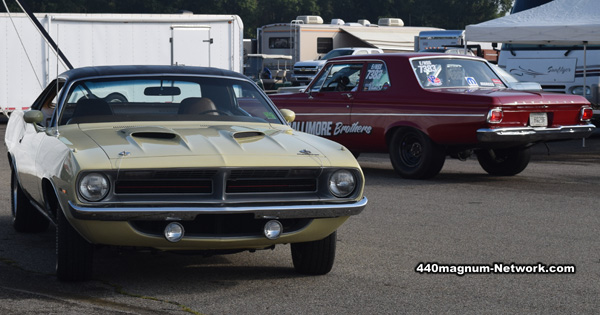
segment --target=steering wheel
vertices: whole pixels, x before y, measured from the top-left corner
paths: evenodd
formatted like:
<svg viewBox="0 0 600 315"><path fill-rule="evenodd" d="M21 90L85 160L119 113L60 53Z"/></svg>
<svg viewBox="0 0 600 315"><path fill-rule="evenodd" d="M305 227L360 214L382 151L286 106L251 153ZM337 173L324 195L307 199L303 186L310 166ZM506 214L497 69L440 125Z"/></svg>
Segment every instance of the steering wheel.
<svg viewBox="0 0 600 315"><path fill-rule="evenodd" d="M209 110L198 113L198 115L204 115L210 113L214 113L212 112L227 116L230 116L230 114L226 112L220 110L216 110L216 109L214 110Z"/></svg>

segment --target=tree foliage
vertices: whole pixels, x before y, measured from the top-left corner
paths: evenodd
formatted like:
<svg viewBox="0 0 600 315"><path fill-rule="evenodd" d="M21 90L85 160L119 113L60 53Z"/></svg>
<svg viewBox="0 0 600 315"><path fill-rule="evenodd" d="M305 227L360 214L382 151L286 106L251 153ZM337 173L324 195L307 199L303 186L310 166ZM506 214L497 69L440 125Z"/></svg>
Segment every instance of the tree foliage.
<svg viewBox="0 0 600 315"><path fill-rule="evenodd" d="M326 23L335 18L340 18L347 22L354 22L364 18L376 24L379 18L390 17L401 18L406 26L429 26L450 29L464 29L466 25L478 23L505 15L511 8L512 0L335 0L174 0L26 0L33 12L75 13L177 13L183 10L201 14L235 14L240 16L244 24L245 38L255 38L257 28L268 24L289 22L300 15L320 15ZM20 9L14 0L6 0L11 12L20 12ZM6 12L2 5L0 12Z"/></svg>

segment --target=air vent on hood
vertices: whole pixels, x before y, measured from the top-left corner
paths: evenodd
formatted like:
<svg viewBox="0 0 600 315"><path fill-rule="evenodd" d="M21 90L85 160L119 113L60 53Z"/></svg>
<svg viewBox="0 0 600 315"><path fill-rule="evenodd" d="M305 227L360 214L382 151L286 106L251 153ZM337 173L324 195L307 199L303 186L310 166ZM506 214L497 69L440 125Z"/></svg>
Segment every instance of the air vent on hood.
<svg viewBox="0 0 600 315"><path fill-rule="evenodd" d="M131 136L139 138L161 139L166 139L168 140L173 139L177 137L177 135L172 133L156 132L133 132L135 133L131 133Z"/></svg>
<svg viewBox="0 0 600 315"><path fill-rule="evenodd" d="M263 132L255 131L245 131L243 132L238 132L233 135L234 138L239 139L255 137L260 137L264 136L264 134Z"/></svg>

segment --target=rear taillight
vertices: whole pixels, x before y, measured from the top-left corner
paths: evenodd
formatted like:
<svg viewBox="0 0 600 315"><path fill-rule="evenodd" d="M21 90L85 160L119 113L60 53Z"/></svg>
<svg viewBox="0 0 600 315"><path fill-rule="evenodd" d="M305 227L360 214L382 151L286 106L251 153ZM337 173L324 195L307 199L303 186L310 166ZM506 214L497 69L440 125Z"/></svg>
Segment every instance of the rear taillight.
<svg viewBox="0 0 600 315"><path fill-rule="evenodd" d="M583 121L587 121L591 120L593 115L593 111L591 108L587 107L582 107L580 111L580 120Z"/></svg>
<svg viewBox="0 0 600 315"><path fill-rule="evenodd" d="M503 116L503 112L501 108L494 108L489 111L487 117L487 122L493 124L497 124L502 122Z"/></svg>

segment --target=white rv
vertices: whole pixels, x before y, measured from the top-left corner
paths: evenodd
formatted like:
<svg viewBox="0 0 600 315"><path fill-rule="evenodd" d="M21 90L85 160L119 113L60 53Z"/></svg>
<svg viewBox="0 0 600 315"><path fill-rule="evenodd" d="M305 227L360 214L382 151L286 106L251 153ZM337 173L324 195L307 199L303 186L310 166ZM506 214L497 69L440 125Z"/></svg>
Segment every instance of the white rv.
<svg viewBox="0 0 600 315"><path fill-rule="evenodd" d="M239 72L243 72L243 23L238 15L150 14L70 14L36 13L36 17L74 67L106 65L143 64L154 65L185 65L218 67ZM26 14L16 14L0 13L0 40L2 48L0 52L0 105L3 112L7 115L16 109L27 109L47 83L68 68L58 58Z"/></svg>
<svg viewBox="0 0 600 315"><path fill-rule="evenodd" d="M261 27L257 30L258 52L264 54L292 55L291 64L306 60L317 60L333 49L345 47L363 47L378 48L385 52L414 52L414 39L421 31L430 30L441 30L437 28L404 26L403 20L396 18L385 18L379 19L378 24L372 24L367 20L361 20L357 22L347 23L340 19L333 19L330 24L324 24L321 16L299 16L289 23L272 24Z"/></svg>

